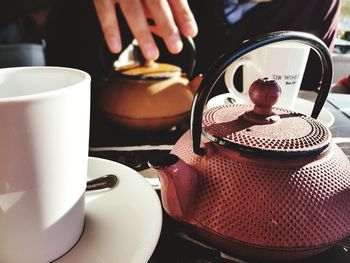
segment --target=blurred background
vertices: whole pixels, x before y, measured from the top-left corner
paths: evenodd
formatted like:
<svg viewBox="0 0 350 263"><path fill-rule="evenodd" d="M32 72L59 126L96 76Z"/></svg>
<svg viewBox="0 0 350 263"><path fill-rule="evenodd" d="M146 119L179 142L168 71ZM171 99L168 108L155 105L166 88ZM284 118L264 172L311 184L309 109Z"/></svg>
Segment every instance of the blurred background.
<svg viewBox="0 0 350 263"><path fill-rule="evenodd" d="M333 56L334 68L334 76L333 81L337 81L350 74L350 0L341 0L342 5L341 10L341 19L338 28L338 33L337 38L335 42L335 47Z"/></svg>
<svg viewBox="0 0 350 263"><path fill-rule="evenodd" d="M47 21L51 11L51 7L55 2L55 0L31 0L29 1L17 0L11 1L3 1L0 5L0 67L23 66L39 66L47 64L46 43L47 36L46 31ZM350 74L350 0L341 0L341 20L339 24L337 37L335 43L335 47L332 55L334 64L334 83Z"/></svg>

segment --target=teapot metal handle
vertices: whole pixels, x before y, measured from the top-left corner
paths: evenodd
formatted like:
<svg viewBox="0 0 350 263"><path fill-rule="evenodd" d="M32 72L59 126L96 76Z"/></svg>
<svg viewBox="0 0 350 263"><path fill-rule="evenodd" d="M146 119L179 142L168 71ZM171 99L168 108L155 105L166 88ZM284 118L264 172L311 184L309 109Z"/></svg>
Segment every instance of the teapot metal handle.
<svg viewBox="0 0 350 263"><path fill-rule="evenodd" d="M189 62L186 70L185 71L188 79L191 80L194 78L194 71L196 63L196 50L195 45L193 39L188 37L188 38L183 37L184 46L189 52Z"/></svg>
<svg viewBox="0 0 350 263"><path fill-rule="evenodd" d="M205 104L213 88L228 66L234 61L248 53L256 49L264 46L270 44L283 41L289 41L298 42L310 46L317 54L322 64L322 74L321 87L315 102L312 112L311 117L317 118L327 98L330 88L333 76L333 68L331 56L326 45L318 38L311 34L302 32L290 31L279 31L275 32L269 33L256 38L244 41L238 48L219 57L205 75L196 93L192 104L191 115L191 131L193 150L197 155L203 155L205 150L200 148L201 135L202 131L202 116Z"/></svg>

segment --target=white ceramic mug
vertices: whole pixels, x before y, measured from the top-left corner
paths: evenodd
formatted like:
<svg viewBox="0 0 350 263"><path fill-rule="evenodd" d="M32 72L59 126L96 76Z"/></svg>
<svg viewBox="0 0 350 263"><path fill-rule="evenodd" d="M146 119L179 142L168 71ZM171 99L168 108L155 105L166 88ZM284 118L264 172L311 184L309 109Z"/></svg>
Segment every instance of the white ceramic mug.
<svg viewBox="0 0 350 263"><path fill-rule="evenodd" d="M90 102L90 76L85 72L73 69L56 67L20 67L0 69L0 230L0 262L22 262L31 263L50 262L61 256L73 247L80 237L82 233L84 222L85 199L84 194L86 186L89 138Z"/></svg>
<svg viewBox="0 0 350 263"><path fill-rule="evenodd" d="M259 78L263 78L267 77L276 80L281 87L283 93L276 104L276 105L284 108L293 109L300 87L307 61L310 49L309 47L300 43L292 42L279 42L256 49L242 57L238 60L233 62L226 70L225 75L225 83L228 89L240 103L251 103L248 94L249 88L253 82ZM233 80L236 70L241 66L243 66L243 92L240 92L234 87Z"/></svg>

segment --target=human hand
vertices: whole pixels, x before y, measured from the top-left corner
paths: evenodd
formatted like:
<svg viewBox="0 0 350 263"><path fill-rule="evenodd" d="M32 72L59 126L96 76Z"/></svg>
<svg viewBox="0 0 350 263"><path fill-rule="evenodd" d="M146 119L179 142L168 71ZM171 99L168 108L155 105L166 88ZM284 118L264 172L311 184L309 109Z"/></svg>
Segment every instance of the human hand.
<svg viewBox="0 0 350 263"><path fill-rule="evenodd" d="M119 27L115 10L115 4L119 4L132 33L136 39L146 60L156 60L159 55L159 51L152 36L151 32L155 33L163 39L168 49L172 53L179 53L182 49L183 45L181 40L180 33L186 37L194 37L197 33L198 29L193 15L189 7L187 0L94 0L94 4L105 39L111 52L116 53L120 52L122 48L121 43L121 39ZM152 19L155 25L149 25L146 19Z"/></svg>

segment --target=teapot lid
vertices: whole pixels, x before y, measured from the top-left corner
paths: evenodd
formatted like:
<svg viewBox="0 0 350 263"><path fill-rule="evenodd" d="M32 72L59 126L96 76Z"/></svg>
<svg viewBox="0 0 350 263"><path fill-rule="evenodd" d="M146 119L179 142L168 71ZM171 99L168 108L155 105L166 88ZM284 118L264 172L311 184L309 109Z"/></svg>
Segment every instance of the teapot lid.
<svg viewBox="0 0 350 263"><path fill-rule="evenodd" d="M141 80L155 80L166 79L182 75L181 74L181 68L174 65L163 63L157 63L153 61L146 61L143 63L137 63L123 67L115 68L116 73L121 77L130 79Z"/></svg>
<svg viewBox="0 0 350 263"><path fill-rule="evenodd" d="M236 105L223 105L207 109L203 114L203 134L209 139L225 147L246 152L280 157L285 156L289 157L313 154L317 154L323 151L329 146L331 139L331 134L329 129L315 119L293 111L286 109L271 107L276 103L281 90L276 81L265 78L266 79L259 79L253 83L249 90L249 94L251 99L256 105L234 104Z"/></svg>

